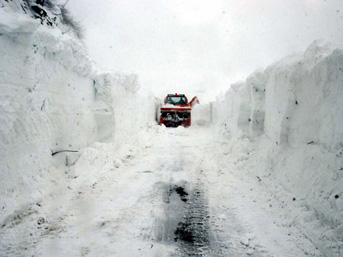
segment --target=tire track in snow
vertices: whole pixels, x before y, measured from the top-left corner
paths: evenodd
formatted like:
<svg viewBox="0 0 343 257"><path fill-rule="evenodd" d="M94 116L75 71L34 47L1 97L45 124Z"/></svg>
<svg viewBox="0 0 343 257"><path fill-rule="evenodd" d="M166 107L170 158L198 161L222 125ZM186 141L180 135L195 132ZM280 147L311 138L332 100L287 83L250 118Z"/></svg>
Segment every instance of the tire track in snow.
<svg viewBox="0 0 343 257"><path fill-rule="evenodd" d="M180 251L183 256L205 256L208 251L210 247L210 230L209 217L208 202L204 195L204 189L203 184L198 182L190 195L190 198L186 207L186 214L182 220L178 224L178 226L174 232L175 237L174 241L180 245Z"/></svg>
<svg viewBox="0 0 343 257"><path fill-rule="evenodd" d="M206 183L206 177L201 173L204 171L199 171L195 182L189 181L177 184L164 185L164 208L165 218L157 221L158 225L155 228L157 235L156 239L159 243L167 245L173 245L177 248L171 256L204 256L208 257L219 256L241 256L245 254L245 247L240 244L237 234L244 234L244 230L238 225L234 215L230 216L231 220L224 220L218 217L219 215L218 208L212 208L209 203L208 194L208 187ZM228 226L231 230L226 230Z"/></svg>

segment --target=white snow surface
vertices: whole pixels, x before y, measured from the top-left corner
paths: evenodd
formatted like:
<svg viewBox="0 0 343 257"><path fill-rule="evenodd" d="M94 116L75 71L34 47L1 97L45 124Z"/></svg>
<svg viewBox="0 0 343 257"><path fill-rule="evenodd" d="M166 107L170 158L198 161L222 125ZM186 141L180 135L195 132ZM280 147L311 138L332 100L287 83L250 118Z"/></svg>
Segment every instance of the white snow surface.
<svg viewBox="0 0 343 257"><path fill-rule="evenodd" d="M312 241L305 236L301 225L312 225L310 219L299 222L294 221L294 213L310 217L314 215L299 204L293 205L293 201L279 202L264 184L240 171L245 160L236 160L240 156L228 151L227 142L217 141L214 137L214 130L201 126L193 126L187 129L180 127L176 129L168 129L154 124L142 130L137 140L124 144L119 148L113 143L97 143L85 149L75 165L64 168L65 174L58 178L58 187L50 188L41 202L29 205L27 210L7 221L0 232L1 243L0 250L5 256L149 256L191 256L195 254L205 256L322 256ZM205 240L195 245L182 243L176 232L188 217L197 217L198 212L202 213L202 220L195 219L195 228L204 227L192 233ZM183 188L187 194L186 201L177 193L176 188Z"/></svg>
<svg viewBox="0 0 343 257"><path fill-rule="evenodd" d="M202 256L343 256L343 97L343 50L321 42L315 42L305 52L287 58L253 74L244 81L232 85L228 92L214 103L196 106L192 111L192 127L171 129L156 125L155 119L157 102L154 97L140 94L138 76L97 72L81 42L64 25L57 23L52 26L39 22L21 9L19 0L0 3L0 123L0 256L189 256L193 254ZM190 244L183 238L188 228L196 241ZM67 150L77 152L58 152Z"/></svg>
<svg viewBox="0 0 343 257"><path fill-rule="evenodd" d="M343 210L342 206L343 186L343 49L332 46L328 43L316 40L305 52L288 57L268 67L264 70L258 70L244 81L232 85L230 89L214 103L214 120L217 125L218 133L228 141L230 151L242 156L237 160L244 163L241 167L242 175L259 177L266 187L272 188L276 196L282 204L294 200L294 205L301 205L306 210L311 213L310 217L303 217L299 214L298 219L305 219L318 224L317 228L306 231L308 237L319 242L319 248L324 256L343 256ZM289 194L288 198L279 198L278 193L285 189ZM283 189L277 188L280 184Z"/></svg>
<svg viewBox="0 0 343 257"><path fill-rule="evenodd" d="M139 132L144 125L155 120L155 107L154 98L137 94L139 86L136 75L102 74L96 72L82 43L73 34L62 32L66 27L44 25L23 12L20 7L20 1L11 1L0 9L0 82L1 86L0 99L0 201L0 224L3 224L17 213L27 209L30 204L45 198L49 188L58 186L61 177L65 176L59 167L73 165L87 147L96 142L115 142L119 145L124 142L128 136ZM56 151L71 150L79 152L60 153L52 156Z"/></svg>

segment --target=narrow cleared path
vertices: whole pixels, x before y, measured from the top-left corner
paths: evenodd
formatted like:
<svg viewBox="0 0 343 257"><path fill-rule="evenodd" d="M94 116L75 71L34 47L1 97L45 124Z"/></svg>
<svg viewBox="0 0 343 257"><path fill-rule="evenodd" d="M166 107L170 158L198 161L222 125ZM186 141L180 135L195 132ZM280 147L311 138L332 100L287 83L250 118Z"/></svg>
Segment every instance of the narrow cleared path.
<svg viewBox="0 0 343 257"><path fill-rule="evenodd" d="M85 168L84 172L64 185L60 185L59 197L52 200L45 199L30 213L18 220L10 221L1 231L1 256L174 256L320 256L310 241L299 231L292 230L292 236L282 220L284 209L271 210L270 205L275 204L268 194L254 179L238 176L234 166L225 160L229 157L220 152L221 146L213 136L211 128L205 127L198 127L171 129L159 127L150 129L151 140L145 145L119 153L109 151L105 154L101 151L89 159L81 158L71 170ZM92 172L98 176L87 177ZM17 235L8 239L7 234Z"/></svg>

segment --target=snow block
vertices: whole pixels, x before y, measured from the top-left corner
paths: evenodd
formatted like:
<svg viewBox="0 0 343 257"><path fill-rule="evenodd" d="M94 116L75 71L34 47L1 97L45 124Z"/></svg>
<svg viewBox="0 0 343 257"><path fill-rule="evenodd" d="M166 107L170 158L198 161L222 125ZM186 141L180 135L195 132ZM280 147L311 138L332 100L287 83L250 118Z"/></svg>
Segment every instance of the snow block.
<svg viewBox="0 0 343 257"><path fill-rule="evenodd" d="M309 210L315 213L321 224L331 228L332 232L329 236L324 232L316 231L323 240L321 251L329 256L340 256L339 248L329 249L329 241L336 240L342 233L343 210L341 202L343 179L343 85L343 49L321 41L314 41L305 52L287 57L271 65L264 70L257 71L251 75L243 82L233 84L226 94L213 103L215 123L222 128L217 130L227 138L235 138L250 137L254 143L254 153L250 154L248 160L251 168L248 172L253 176L266 177L270 176L286 190L303 201Z"/></svg>
<svg viewBox="0 0 343 257"><path fill-rule="evenodd" d="M34 203L53 192L58 186L67 185L66 167L74 165L82 151L96 142L122 142L155 119L155 107L154 98L138 95L139 83L136 75L100 74L96 71L81 41L61 25L49 26L38 22L20 7L23 2L15 0L4 3L6 7L0 8L0 82L1 86L0 99L0 181L0 226L9 215L29 204ZM64 150L70 150L79 152L67 152L55 153Z"/></svg>

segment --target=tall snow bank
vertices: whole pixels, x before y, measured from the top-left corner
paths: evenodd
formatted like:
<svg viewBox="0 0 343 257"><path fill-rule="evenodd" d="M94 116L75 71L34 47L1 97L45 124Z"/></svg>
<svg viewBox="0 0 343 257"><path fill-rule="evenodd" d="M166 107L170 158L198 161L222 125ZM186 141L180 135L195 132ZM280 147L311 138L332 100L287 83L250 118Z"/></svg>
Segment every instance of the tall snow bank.
<svg viewBox="0 0 343 257"><path fill-rule="evenodd" d="M343 104L342 100L343 92L343 49L334 49L326 44L314 42L306 51L303 55L296 56L283 60L267 69L266 72L269 76L266 85L266 109L270 110L266 114L265 127L266 135L276 142L282 143L286 142L292 147L298 147L306 143L313 142L331 150L340 149L343 145Z"/></svg>
<svg viewBox="0 0 343 257"><path fill-rule="evenodd" d="M156 109L155 97L148 95L143 95L138 93L139 89L138 78L135 74L128 75L104 73L96 76L94 80L95 94L95 117L97 121L97 141L108 141L108 139L118 141L126 140L134 135L148 123L155 121Z"/></svg>
<svg viewBox="0 0 343 257"><path fill-rule="evenodd" d="M227 138L239 143L238 138L250 138L253 150L245 152L246 172L267 180L271 177L280 184L297 199L303 200L308 209L314 211L321 222L332 229L330 233L326 231L317 232L322 241L322 252L332 256L340 256L343 252L343 200L343 100L343 49L334 47L329 44L321 42L313 42L304 53L293 55L251 75L245 81L232 85L225 95L220 97L214 104L214 122L221 126L220 132ZM326 243L331 240L336 240L336 243Z"/></svg>
<svg viewBox="0 0 343 257"><path fill-rule="evenodd" d="M226 123L230 127L230 131L234 136L245 135L253 136L264 133L277 144L287 144L295 149L305 143L313 142L331 150L339 149L343 144L343 120L342 111L343 107L342 94L343 66L342 61L342 49L336 49L327 44L315 41L304 53L288 57L270 66L265 71L258 71L248 77L246 81L233 84L224 97L216 102L217 116L217 122Z"/></svg>
<svg viewBox="0 0 343 257"><path fill-rule="evenodd" d="M18 212L41 199L55 187L62 187L66 176L64 168L74 164L83 150L95 142L113 142L117 140L123 141L155 118L153 98L143 97L137 93L138 85L136 76L101 74L95 72L82 43L71 33L65 33L65 27L57 24L48 25L39 19L34 19L21 8L22 0L0 3L0 83L1 87L0 98L0 206L0 225ZM65 150L79 151L56 153Z"/></svg>

